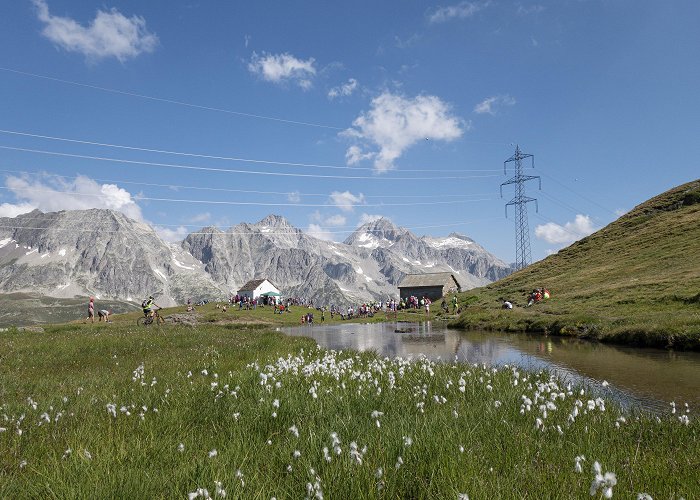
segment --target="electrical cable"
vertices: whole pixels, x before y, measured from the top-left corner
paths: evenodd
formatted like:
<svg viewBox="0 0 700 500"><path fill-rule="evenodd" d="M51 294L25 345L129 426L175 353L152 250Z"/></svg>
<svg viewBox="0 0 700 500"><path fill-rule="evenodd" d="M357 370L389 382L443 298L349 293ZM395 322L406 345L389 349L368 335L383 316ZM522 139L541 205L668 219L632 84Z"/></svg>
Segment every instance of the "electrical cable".
<svg viewBox="0 0 700 500"><path fill-rule="evenodd" d="M4 67L0 67L0 70L26 76L48 80L106 92L159 102L178 105L193 108L247 117L267 120L290 124L308 126L312 127L336 130L344 130L344 128L340 127L286 119L237 111L202 105L189 103L172 99L156 97L142 94L77 82L18 70Z"/></svg>
<svg viewBox="0 0 700 500"><path fill-rule="evenodd" d="M353 179L368 180L368 176L345 176L321 174L310 174L279 172L260 171L218 168L166 163L141 161L104 157L66 153L52 151L13 147L0 145L1 149L49 155L55 156L76 158L119 163L134 165L140 165L190 170L257 175L315 178L344 179L349 180ZM434 177L396 177L374 176L371 180L406 181L429 180L434 180ZM454 176L441 176L440 180L461 180L479 178L497 177L497 175Z"/></svg>
<svg viewBox="0 0 700 500"><path fill-rule="evenodd" d="M150 201L182 203L222 205L249 206L303 207L332 207L337 208L339 204L333 203L328 204L288 203L262 202L234 201L224 200L202 200L150 197L137 195L133 196L134 202L141 201ZM410 206L422 205L420 206L459 204L464 203L486 201L493 200L489 198L479 199L424 202L390 203L378 203L374 204L362 203L357 203L358 206L371 207ZM83 193L71 191L64 191L53 189L41 189L30 187L23 187L21 192L28 192L54 194L67 194L73 196L84 196L102 198L106 198L104 195L95 193ZM16 191L16 188L0 186L2 190Z"/></svg>
<svg viewBox="0 0 700 500"><path fill-rule="evenodd" d="M115 148L143 152L182 156L247 163L266 164L281 166L288 166L358 171L357 170L373 171L374 167L359 167L319 164L252 159L191 153L123 145L98 142L50 136L0 129L0 133L7 134L58 141L110 148ZM500 169L410 169L401 168L401 172L430 172L434 173L455 172L493 172L500 171Z"/></svg>
<svg viewBox="0 0 700 500"><path fill-rule="evenodd" d="M316 197L330 197L333 193L307 193L295 191L288 192L272 191L250 190L179 185L173 184L163 184L132 181L104 179L90 177L93 181L106 183L136 185L140 186L157 187L171 189L186 189L207 191L240 193L253 194L262 194L307 197L311 196ZM498 193L493 192L489 193L467 194L413 195L394 195L390 194L382 195L361 195L365 198L430 198L463 197L496 196ZM73 177L56 174L44 174L41 172L21 170L0 169L0 172L15 174L32 175L40 176L45 175L52 178L65 179L73 179Z"/></svg>

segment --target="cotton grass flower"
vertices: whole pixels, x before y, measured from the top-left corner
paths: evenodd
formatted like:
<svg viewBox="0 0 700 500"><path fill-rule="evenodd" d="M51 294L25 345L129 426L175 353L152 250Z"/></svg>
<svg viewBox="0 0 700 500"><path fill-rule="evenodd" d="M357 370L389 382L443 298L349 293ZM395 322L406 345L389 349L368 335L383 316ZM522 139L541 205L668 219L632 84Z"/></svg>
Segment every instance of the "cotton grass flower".
<svg viewBox="0 0 700 500"><path fill-rule="evenodd" d="M215 449L213 449L208 452L208 456L210 459L218 456L218 451Z"/></svg>
<svg viewBox="0 0 700 500"><path fill-rule="evenodd" d="M580 473L584 472L583 471L581 463L582 462L586 460L585 455L575 456L575 472Z"/></svg>
<svg viewBox="0 0 700 500"><path fill-rule="evenodd" d="M647 493L638 493L636 498L638 499L636 500L653 500L653 498Z"/></svg>
<svg viewBox="0 0 700 500"><path fill-rule="evenodd" d="M612 489L617 483L616 475L611 472L602 473L601 465L596 461L593 465L593 471L595 475L590 488L590 495L595 496L600 488L602 495L606 498L612 498L613 493Z"/></svg>

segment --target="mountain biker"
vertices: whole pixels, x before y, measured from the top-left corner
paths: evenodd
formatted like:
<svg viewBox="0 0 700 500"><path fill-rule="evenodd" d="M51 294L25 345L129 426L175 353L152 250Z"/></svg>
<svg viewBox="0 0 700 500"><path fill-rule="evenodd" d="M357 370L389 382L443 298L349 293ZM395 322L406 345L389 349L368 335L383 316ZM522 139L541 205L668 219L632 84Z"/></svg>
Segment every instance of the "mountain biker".
<svg viewBox="0 0 700 500"><path fill-rule="evenodd" d="M145 317L153 318L155 311L161 308L154 301L154 296L150 296L142 302L142 309Z"/></svg>

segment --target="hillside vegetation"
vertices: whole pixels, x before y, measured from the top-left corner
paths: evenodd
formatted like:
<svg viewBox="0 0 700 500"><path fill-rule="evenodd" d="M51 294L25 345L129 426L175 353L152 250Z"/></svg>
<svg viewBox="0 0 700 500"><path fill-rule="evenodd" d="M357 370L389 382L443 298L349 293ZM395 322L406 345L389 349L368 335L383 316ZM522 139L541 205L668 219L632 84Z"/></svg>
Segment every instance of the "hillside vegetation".
<svg viewBox="0 0 700 500"><path fill-rule="evenodd" d="M546 332L551 334L577 336L611 342L682 349L700 350L700 179L668 191L645 202L606 227L551 256L491 285L463 293L461 299L467 306L462 314L451 326L510 331ZM553 295L550 299L526 308L527 294L537 287L547 287ZM500 309L503 300L511 300L515 306L512 310Z"/></svg>

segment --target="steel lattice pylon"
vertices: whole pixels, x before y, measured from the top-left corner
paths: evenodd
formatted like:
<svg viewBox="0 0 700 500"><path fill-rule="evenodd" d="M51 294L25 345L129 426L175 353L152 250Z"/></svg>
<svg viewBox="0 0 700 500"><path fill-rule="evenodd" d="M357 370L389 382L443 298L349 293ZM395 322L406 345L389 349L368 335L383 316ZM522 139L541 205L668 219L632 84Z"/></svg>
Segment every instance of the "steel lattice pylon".
<svg viewBox="0 0 700 500"><path fill-rule="evenodd" d="M538 179L541 190L541 180L539 176L524 175L523 170L522 159L531 158L532 168L534 168L534 155L530 154L524 154L520 151L519 146L516 146L515 154L504 162L504 174L507 172L507 163L514 162L515 166L515 176L501 184L501 197L503 196L502 189L504 185L515 184L515 197L505 205L506 217L509 215L507 209L509 205L515 205L515 228L516 250L516 259L515 266L516 270L522 269L531 263L531 253L530 246L527 207L528 202L534 201L536 205L536 211L538 211L537 200L526 196L525 194L524 183L529 180Z"/></svg>

